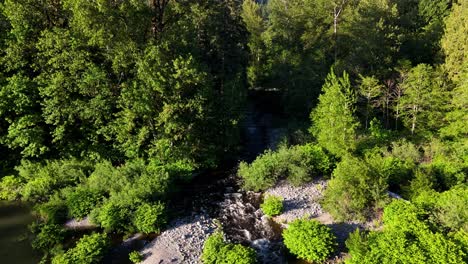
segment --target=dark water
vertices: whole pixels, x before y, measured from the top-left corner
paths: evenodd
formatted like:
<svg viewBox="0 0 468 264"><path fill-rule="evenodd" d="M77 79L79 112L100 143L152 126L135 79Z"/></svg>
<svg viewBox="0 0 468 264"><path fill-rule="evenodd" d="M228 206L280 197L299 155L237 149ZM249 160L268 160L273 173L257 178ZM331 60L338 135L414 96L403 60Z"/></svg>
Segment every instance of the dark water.
<svg viewBox="0 0 468 264"><path fill-rule="evenodd" d="M34 220L29 207L21 204L15 203L0 202L0 262L3 264L27 264L38 263L40 259L39 254L32 249L29 238L28 225L32 223Z"/></svg>

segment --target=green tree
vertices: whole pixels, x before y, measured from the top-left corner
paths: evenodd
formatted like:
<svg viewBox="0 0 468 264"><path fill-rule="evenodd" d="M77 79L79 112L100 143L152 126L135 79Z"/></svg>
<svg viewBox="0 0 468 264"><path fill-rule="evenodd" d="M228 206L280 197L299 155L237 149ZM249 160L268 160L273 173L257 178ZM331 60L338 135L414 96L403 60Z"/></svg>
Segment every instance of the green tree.
<svg viewBox="0 0 468 264"><path fill-rule="evenodd" d="M462 74L459 82L457 85L450 93L451 100L450 105L450 109L445 117L446 122L447 120L447 125L441 128L440 132L443 137L455 138L461 140L467 139L468 133L468 128L466 125L468 121L468 104L465 102L468 102L468 71Z"/></svg>
<svg viewBox="0 0 468 264"><path fill-rule="evenodd" d="M444 66L452 80L456 81L463 81L463 73L467 71L468 65L468 61L467 57L468 51L468 3L465 1L458 1L458 3L454 5L450 14L445 21L445 33L441 41L441 45L445 55L445 62Z"/></svg>
<svg viewBox="0 0 468 264"><path fill-rule="evenodd" d="M42 102L42 111L45 122L52 127L52 141L59 150L76 156L85 155L95 149L98 154L113 153L105 146L102 131L105 126L110 120L116 99L112 90L112 84L107 77L108 73L100 67L99 53L89 51L87 46L81 44L77 38L67 30L57 30L51 31L44 31L36 45L38 49L38 58L37 67L43 69L37 79Z"/></svg>
<svg viewBox="0 0 468 264"><path fill-rule="evenodd" d="M323 87L323 91L319 98L319 103L315 109L311 112L311 118L313 123L311 131L320 145L331 153L337 156L343 156L355 149L355 130L358 124L353 114L354 110L354 105L356 98L352 90L348 75L345 72L341 78L337 77L332 69L329 74Z"/></svg>
<svg viewBox="0 0 468 264"><path fill-rule="evenodd" d="M381 84L379 84L379 81L374 77L367 77L361 76L361 80L359 88L359 91L360 95L364 97L366 101L365 118L365 129L369 128L368 127L370 116L372 113L373 105L374 107L377 102L377 98L381 95L383 88Z"/></svg>
<svg viewBox="0 0 468 264"><path fill-rule="evenodd" d="M266 72L265 74L264 62L266 54L266 48L262 36L267 28L263 17L265 6L252 0L244 0L242 7L242 17L248 31L250 33L248 45L250 58L249 59L249 65L247 69L247 75L249 83L251 87L257 87L261 84L262 78L265 78Z"/></svg>
<svg viewBox="0 0 468 264"><path fill-rule="evenodd" d="M422 134L426 134L436 130L441 126L439 121L443 119L444 109L447 94L443 82L430 65L420 64L411 70L402 84L404 92L399 102L399 106L404 124L410 129L412 134L417 133Z"/></svg>
<svg viewBox="0 0 468 264"><path fill-rule="evenodd" d="M289 113L303 113L312 107L319 92L318 88L323 84L323 80L329 68L333 62L332 47L331 43L333 38L331 27L333 23L333 3L329 1L296 0L292 1L273 0L267 2L267 28L262 37L266 47L266 57L263 68L268 78L259 86L267 88L276 88L283 92L286 109Z"/></svg>
<svg viewBox="0 0 468 264"><path fill-rule="evenodd" d="M397 7L394 1L384 0L362 0L357 2L350 10L346 20L342 22L339 46L340 51L336 67L338 69L348 71L352 76L365 75L376 76L379 80L386 76L390 73L393 66L398 59L397 55L400 47L398 36L398 12Z"/></svg>
<svg viewBox="0 0 468 264"><path fill-rule="evenodd" d="M181 57L174 59L168 58L169 50L154 46L149 46L137 64L137 79L123 88L119 104L121 109L117 116L112 129L121 150L125 152L128 157L152 156L163 162L169 162L184 158L194 162L210 155L210 145L202 131L209 112L210 84L209 78L192 57L185 58Z"/></svg>

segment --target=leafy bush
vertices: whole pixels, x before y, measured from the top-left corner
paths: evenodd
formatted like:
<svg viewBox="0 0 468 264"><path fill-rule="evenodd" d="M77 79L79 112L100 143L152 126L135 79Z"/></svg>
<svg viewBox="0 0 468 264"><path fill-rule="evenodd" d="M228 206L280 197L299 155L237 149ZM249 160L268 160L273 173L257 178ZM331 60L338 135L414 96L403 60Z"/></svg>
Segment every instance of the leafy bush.
<svg viewBox="0 0 468 264"><path fill-rule="evenodd" d="M36 234L34 239L32 242L32 247L37 250L41 250L42 251L47 252L54 247L62 242L65 237L66 232L60 225L52 224L41 224L37 225L31 225L31 231Z"/></svg>
<svg viewBox="0 0 468 264"><path fill-rule="evenodd" d="M101 207L96 209L92 211L91 215L91 219L94 223L98 224L102 227L108 232L113 231L124 231L128 229L129 225L129 220L131 217L131 208L127 205L117 202L113 200L107 200Z"/></svg>
<svg viewBox="0 0 468 264"><path fill-rule="evenodd" d="M203 264L251 264L256 262L256 254L254 250L248 247L243 246L239 244L235 244L227 243L224 240L223 233L218 231L213 234L207 238L204 245L203 252L201 257Z"/></svg>
<svg viewBox="0 0 468 264"><path fill-rule="evenodd" d="M299 185L312 179L312 176L318 176L328 173L331 166L331 163L327 155L320 146L307 144L309 145L288 147L283 145L275 152L269 150L256 158L250 165L244 162L240 163L238 175L242 177L244 181L244 188L256 191L264 190L274 185L280 177L286 177L293 185Z"/></svg>
<svg viewBox="0 0 468 264"><path fill-rule="evenodd" d="M12 201L17 199L20 198L20 192L23 184L22 180L18 177L12 176L6 176L1 179L0 184L0 200L5 200Z"/></svg>
<svg viewBox="0 0 468 264"><path fill-rule="evenodd" d="M220 254L221 258L215 263L236 264L251 264L256 262L256 255L255 251L251 248L238 244L227 244L221 249Z"/></svg>
<svg viewBox="0 0 468 264"><path fill-rule="evenodd" d="M457 232L459 230L463 230L468 233L468 212L465 207L468 203L468 187L464 185L460 185L441 193L434 191L429 191L421 193L421 194L412 200L417 207L431 213L430 214L427 220L433 227L437 227L438 230L442 232L447 231Z"/></svg>
<svg viewBox="0 0 468 264"><path fill-rule="evenodd" d="M75 160L58 160L54 161L49 161L44 165L37 163L23 161L20 166L16 168L22 181L26 182L21 191L21 193L23 200L33 202L42 202L47 201L50 196L62 188L69 186L73 186L86 179L86 175L91 171L92 167L86 162L82 162Z"/></svg>
<svg viewBox="0 0 468 264"><path fill-rule="evenodd" d="M138 207L134 215L134 224L137 230L144 233L160 232L160 229L165 222L165 217L164 213L165 209L164 205L162 203L158 203L152 204L144 203Z"/></svg>
<svg viewBox="0 0 468 264"><path fill-rule="evenodd" d="M129 253L129 260L133 263L138 263L142 261L143 260L143 256L137 251L133 251Z"/></svg>
<svg viewBox="0 0 468 264"><path fill-rule="evenodd" d="M328 227L314 220L305 220L299 219L292 222L283 232L284 243L291 253L305 260L315 262L323 262L334 252L336 245L335 238Z"/></svg>
<svg viewBox="0 0 468 264"><path fill-rule="evenodd" d="M463 263L466 259L462 244L454 237L453 239L444 235L443 233L433 231L426 221L427 212L421 208L416 207L415 205L401 200L395 200L384 209L384 228L380 231L375 231L368 234L363 234L358 231L351 235L346 244L349 250L351 257L345 262L350 264L393 263L419 263L423 264L448 263Z"/></svg>
<svg viewBox="0 0 468 264"><path fill-rule="evenodd" d="M88 215L92 210L92 209L96 207L101 197L98 193L90 189L83 187L76 188L66 196L66 201L68 208L70 216L78 218L82 218Z"/></svg>
<svg viewBox="0 0 468 264"><path fill-rule="evenodd" d="M377 172L363 160L350 156L345 156L337 166L333 173L332 179L329 182L324 194L324 199L322 202L323 207L337 220L348 220L352 219L363 220L368 216L371 210L377 207L381 207L387 199L387 180L384 174Z"/></svg>
<svg viewBox="0 0 468 264"><path fill-rule="evenodd" d="M56 256L52 261L52 264L90 264L99 263L106 252L109 246L109 242L105 234L97 233L92 234L83 236L77 243L75 247L68 250L65 254Z"/></svg>
<svg viewBox="0 0 468 264"><path fill-rule="evenodd" d="M283 200L281 197L269 195L264 199L264 201L260 206L262 210L266 215L271 216L275 216L281 214L283 210Z"/></svg>
<svg viewBox="0 0 468 264"><path fill-rule="evenodd" d="M245 162L240 163L238 171L238 175L241 176L244 182L243 185L245 189L256 191L264 190L268 188L273 186L277 181L280 174L282 170L278 155L276 155L271 151L266 151L265 153L257 157L250 165Z"/></svg>
<svg viewBox="0 0 468 264"><path fill-rule="evenodd" d="M60 224L65 222L68 214L67 207L63 199L57 195L55 195L47 202L40 204L35 207L35 210L39 215L41 219L48 223L55 224Z"/></svg>

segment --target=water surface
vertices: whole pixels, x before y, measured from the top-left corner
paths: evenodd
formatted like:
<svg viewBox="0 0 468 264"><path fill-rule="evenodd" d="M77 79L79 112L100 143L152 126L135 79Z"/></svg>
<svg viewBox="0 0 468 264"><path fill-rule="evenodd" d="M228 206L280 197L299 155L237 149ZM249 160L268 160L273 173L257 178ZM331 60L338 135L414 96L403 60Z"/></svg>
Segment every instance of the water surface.
<svg viewBox="0 0 468 264"><path fill-rule="evenodd" d="M32 249L29 237L28 225L34 221L34 218L29 207L18 203L11 203L0 201L0 262L6 264L35 264L39 262L40 258L39 254Z"/></svg>

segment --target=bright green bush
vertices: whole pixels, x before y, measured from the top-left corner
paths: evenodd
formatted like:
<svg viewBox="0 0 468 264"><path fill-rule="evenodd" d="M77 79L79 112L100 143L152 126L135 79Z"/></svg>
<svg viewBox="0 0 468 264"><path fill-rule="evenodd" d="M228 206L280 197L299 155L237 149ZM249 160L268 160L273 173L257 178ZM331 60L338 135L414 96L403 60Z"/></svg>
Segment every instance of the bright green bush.
<svg viewBox="0 0 468 264"><path fill-rule="evenodd" d="M275 216L281 214L283 210L283 200L281 197L269 195L265 197L264 201L260 206L265 215L271 216Z"/></svg>
<svg viewBox="0 0 468 264"><path fill-rule="evenodd" d="M417 207L430 213L430 216L428 220L433 226L438 228L441 232L448 230L455 232L462 230L468 233L468 212L465 207L468 203L468 187L464 185L460 185L441 193L435 192L437 191L424 192L412 200Z"/></svg>
<svg viewBox="0 0 468 264"><path fill-rule="evenodd" d="M201 258L204 264L251 264L256 262L256 255L255 251L251 248L243 246L239 244L234 244L228 243L224 241L223 233L218 231L213 234L207 238L205 242Z"/></svg>
<svg viewBox="0 0 468 264"><path fill-rule="evenodd" d="M55 160L53 161L49 161L44 165L27 161L23 161L20 166L16 168L21 179L26 183L21 191L22 199L31 202L43 202L48 200L49 196L63 188L76 185L80 182L85 180L92 168L87 162L81 162L77 160Z"/></svg>
<svg viewBox="0 0 468 264"><path fill-rule="evenodd" d="M334 251L336 246L335 237L331 232L330 228L314 220L306 220L298 219L289 224L288 228L283 231L284 244L290 252L300 258L305 260L319 263L325 261Z"/></svg>
<svg viewBox="0 0 468 264"><path fill-rule="evenodd" d="M219 253L220 253L221 249L225 246L224 237L222 232L218 231L208 237L205 242L204 245L202 254L201 259L204 264L215 264L217 263L217 259L221 257Z"/></svg>
<svg viewBox="0 0 468 264"><path fill-rule="evenodd" d="M0 200L5 200L12 201L17 199L20 198L20 192L23 185L23 184L22 180L18 177L14 176L6 176L2 178L1 177L0 186Z"/></svg>
<svg viewBox="0 0 468 264"><path fill-rule="evenodd" d="M232 264L251 264L256 262L256 255L255 251L251 248L238 244L227 244L221 249L220 254L221 258L215 263Z"/></svg>
<svg viewBox="0 0 468 264"><path fill-rule="evenodd" d="M156 203L152 204L144 203L138 207L134 215L134 224L136 228L139 232L147 233L160 232L161 227L165 224L165 206L161 203Z"/></svg>
<svg viewBox="0 0 468 264"><path fill-rule="evenodd" d="M81 219L88 215L98 204L102 197L99 193L88 188L82 187L77 187L72 192L68 193L66 197L66 201L70 216Z"/></svg>
<svg viewBox="0 0 468 264"><path fill-rule="evenodd" d="M109 246L109 242L106 234L95 233L93 234L84 236L77 242L76 246L68 250L67 250L65 254L54 257L51 264L95 264L99 263L106 252Z"/></svg>
<svg viewBox="0 0 468 264"><path fill-rule="evenodd" d="M98 224L108 232L113 231L123 231L128 230L131 217L131 208L127 205L117 202L113 200L106 200L102 206L92 211L91 215L91 219L94 223Z"/></svg>
<svg viewBox="0 0 468 264"><path fill-rule="evenodd" d="M282 165L279 160L278 156L271 151L266 151L265 153L257 157L250 165L245 162L240 163L238 171L238 175L242 177L243 181L243 187L248 190L258 191L266 189L273 186L277 182L278 178L283 170Z"/></svg>
<svg viewBox="0 0 468 264"><path fill-rule="evenodd" d="M264 190L272 186L282 177L286 178L294 185L298 185L311 180L313 176L319 176L328 174L331 164L329 157L322 148L316 145L307 144L303 146L296 146L288 147L284 145L280 146L278 150L273 152L269 150L259 156L250 164L243 162L239 165L238 175L242 177L245 189L257 191Z"/></svg>
<svg viewBox="0 0 468 264"><path fill-rule="evenodd" d="M368 234L364 234L357 232L351 235L346 242L351 257L345 263L352 264L395 263L435 264L438 263L465 263L466 259L466 251L463 250L463 243L455 236L452 238L440 232L434 231L432 227L428 224L427 218L428 212L406 201L399 200L395 200L385 208L383 220L385 225L381 231L373 231Z"/></svg>
<svg viewBox="0 0 468 264"><path fill-rule="evenodd" d="M387 181L385 174L381 174L364 161L358 158L350 156L345 156L333 172L332 178L329 182L324 194L324 199L322 202L323 207L337 220L352 220L350 219L364 220L369 216L373 209L381 207L385 202L387 198Z"/></svg>
<svg viewBox="0 0 468 264"><path fill-rule="evenodd" d="M137 251L133 251L129 253L129 259L131 262L136 264L137 263L141 262L143 260L143 256Z"/></svg>

